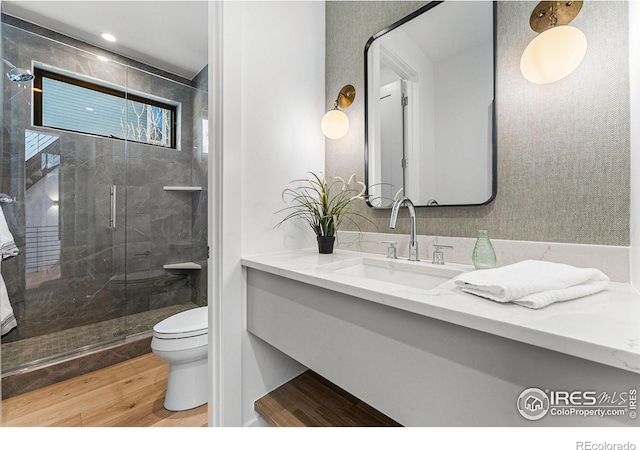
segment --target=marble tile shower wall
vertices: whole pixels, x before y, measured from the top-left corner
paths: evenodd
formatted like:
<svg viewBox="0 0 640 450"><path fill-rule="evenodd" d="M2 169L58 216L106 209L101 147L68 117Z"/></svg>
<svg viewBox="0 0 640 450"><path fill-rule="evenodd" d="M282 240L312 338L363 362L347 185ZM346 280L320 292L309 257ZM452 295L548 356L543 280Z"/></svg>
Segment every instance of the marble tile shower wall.
<svg viewBox="0 0 640 450"><path fill-rule="evenodd" d="M190 261L206 264L207 255L207 163L202 151L202 119L207 117L206 68L195 80L202 89L184 85L130 66L99 61L93 54L3 23L2 38L4 57L21 67L31 67L34 61L124 87L128 90L180 102L180 150L176 150L31 126L31 91L15 83L3 85L3 144L0 162L1 180L0 191L19 198L17 206L2 206L22 255L2 264L2 270L19 324L18 328L2 339L7 342L177 304L191 303L206 305L206 271L169 271L162 269L163 264ZM60 154L59 178L60 277L45 282L38 287L26 289L25 270L25 129L58 136L58 140L48 152ZM109 191L112 185L118 186L116 229L109 228L110 203ZM165 185L202 185L202 192L195 193L162 190Z"/></svg>

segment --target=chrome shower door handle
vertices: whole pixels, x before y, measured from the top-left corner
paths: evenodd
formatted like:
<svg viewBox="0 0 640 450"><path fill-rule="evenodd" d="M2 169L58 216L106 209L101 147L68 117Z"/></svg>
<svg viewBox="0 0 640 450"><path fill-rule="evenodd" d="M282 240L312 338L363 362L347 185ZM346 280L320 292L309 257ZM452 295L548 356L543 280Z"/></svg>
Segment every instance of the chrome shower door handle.
<svg viewBox="0 0 640 450"><path fill-rule="evenodd" d="M110 213L109 228L115 229L116 227L116 186L114 185L110 187Z"/></svg>

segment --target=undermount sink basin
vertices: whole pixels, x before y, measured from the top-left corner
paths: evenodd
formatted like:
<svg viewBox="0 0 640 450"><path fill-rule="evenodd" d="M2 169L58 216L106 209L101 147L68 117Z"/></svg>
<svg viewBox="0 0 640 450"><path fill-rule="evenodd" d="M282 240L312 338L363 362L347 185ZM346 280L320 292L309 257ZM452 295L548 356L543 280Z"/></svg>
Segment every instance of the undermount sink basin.
<svg viewBox="0 0 640 450"><path fill-rule="evenodd" d="M433 289L463 272L463 270L446 266L438 266L425 261L411 262L406 260L362 257L330 264L323 266L321 270L339 274L349 275L355 277L397 284L409 287L424 289Z"/></svg>

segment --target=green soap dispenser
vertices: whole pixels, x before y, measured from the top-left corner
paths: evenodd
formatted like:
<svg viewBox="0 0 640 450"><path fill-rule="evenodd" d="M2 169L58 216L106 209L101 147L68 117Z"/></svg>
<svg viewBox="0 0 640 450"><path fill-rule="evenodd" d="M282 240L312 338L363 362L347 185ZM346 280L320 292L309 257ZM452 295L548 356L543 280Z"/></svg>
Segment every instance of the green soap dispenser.
<svg viewBox="0 0 640 450"><path fill-rule="evenodd" d="M476 269L488 269L496 267L496 254L489 238L488 230L478 230L478 236L472 255L472 260L473 264Z"/></svg>

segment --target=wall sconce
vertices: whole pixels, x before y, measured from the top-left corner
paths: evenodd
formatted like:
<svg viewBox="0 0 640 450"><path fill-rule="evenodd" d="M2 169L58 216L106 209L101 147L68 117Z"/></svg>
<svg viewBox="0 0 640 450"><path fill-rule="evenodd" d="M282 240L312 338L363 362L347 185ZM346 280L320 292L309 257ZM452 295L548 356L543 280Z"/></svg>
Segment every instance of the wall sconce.
<svg viewBox="0 0 640 450"><path fill-rule="evenodd" d="M345 109L352 105L356 93L355 88L351 85L346 85L341 89L332 109L325 114L321 122L321 128L326 137L333 139L339 139L346 135L349 128L349 120L345 113L337 108L339 107Z"/></svg>
<svg viewBox="0 0 640 450"><path fill-rule="evenodd" d="M580 65L586 53L587 47L587 41L583 32L577 28L568 25L578 14L582 7L583 1L543 1L537 4L530 17L530 25L532 29L540 34L530 42L523 53L520 64L521 71L525 78L531 82L538 84L548 84L559 80L569 75Z"/></svg>

